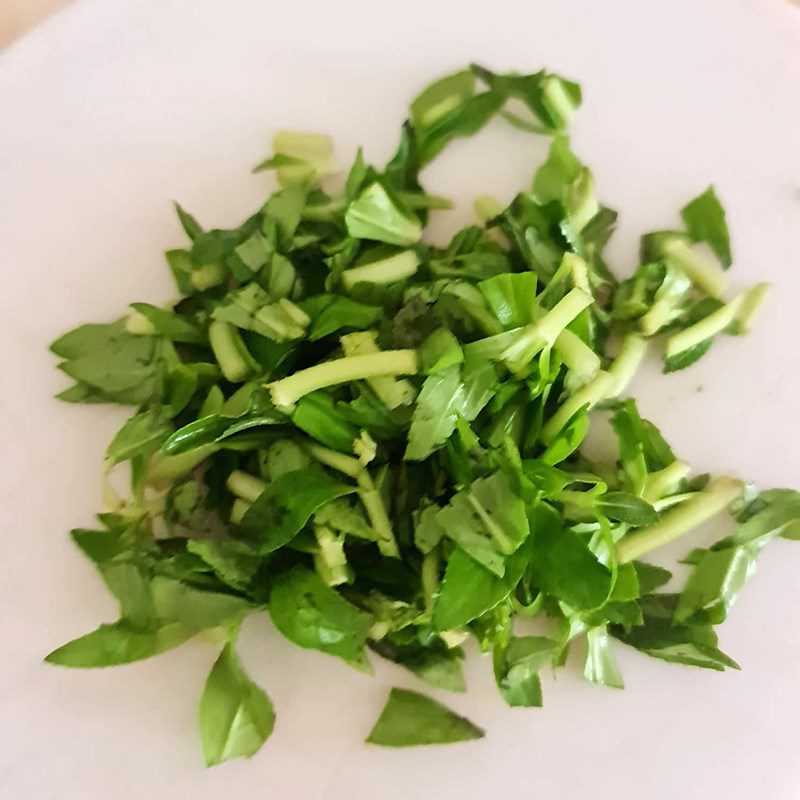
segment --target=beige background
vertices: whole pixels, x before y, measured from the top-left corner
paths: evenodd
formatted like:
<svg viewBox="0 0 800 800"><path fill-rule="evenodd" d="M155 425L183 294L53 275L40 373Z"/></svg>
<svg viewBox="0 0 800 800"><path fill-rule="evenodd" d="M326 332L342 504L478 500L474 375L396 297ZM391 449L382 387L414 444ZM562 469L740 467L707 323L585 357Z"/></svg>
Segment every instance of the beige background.
<svg viewBox="0 0 800 800"><path fill-rule="evenodd" d="M0 48L4 48L23 33L67 3L69 0L1 0L0 5Z"/></svg>

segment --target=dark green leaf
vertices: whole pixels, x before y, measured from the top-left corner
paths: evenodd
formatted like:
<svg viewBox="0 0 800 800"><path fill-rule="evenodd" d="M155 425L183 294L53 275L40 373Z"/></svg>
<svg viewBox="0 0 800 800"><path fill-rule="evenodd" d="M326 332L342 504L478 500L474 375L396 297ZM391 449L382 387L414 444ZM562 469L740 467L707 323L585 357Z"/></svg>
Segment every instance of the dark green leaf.
<svg viewBox="0 0 800 800"><path fill-rule="evenodd" d="M700 623L680 625L672 623L677 600L676 595L652 595L642 599L641 604L644 615L644 625L627 630L619 626L614 626L611 631L616 638L651 656L662 660L721 671L728 667L738 669L738 665L717 647L717 637L710 625Z"/></svg>
<svg viewBox="0 0 800 800"><path fill-rule="evenodd" d="M414 692L393 688L386 705L366 741L372 744L391 747L400 747L435 744L445 744L482 738L485 732L466 719L457 715L436 701Z"/></svg>
<svg viewBox="0 0 800 800"><path fill-rule="evenodd" d="M295 426L326 446L345 453L352 454L354 440L358 438L359 432L335 406L330 396L324 392L318 391L305 396L296 404L295 409L292 413L292 421Z"/></svg>
<svg viewBox="0 0 800 800"><path fill-rule="evenodd" d="M709 186L705 191L682 208L681 214L689 234L694 240L707 242L725 267L730 267L732 263L730 244L730 238L724 210L714 190L713 186Z"/></svg>
<svg viewBox="0 0 800 800"><path fill-rule="evenodd" d="M261 558L247 544L230 539L218 540L189 539L186 544L187 550L201 558L223 582L238 590L245 590L255 574L261 562Z"/></svg>
<svg viewBox="0 0 800 800"><path fill-rule="evenodd" d="M150 614L149 620L132 618L132 600L139 606L143 601L130 595L130 583L117 584L115 592L120 600L123 618L111 625L102 625L94 631L68 643L46 656L48 662L64 666L84 668L111 666L144 659L173 648L203 630L238 620L249 608L249 602L234 596L202 591L165 577L155 577L147 586L136 584L132 590L140 594L144 591Z"/></svg>
<svg viewBox="0 0 800 800"><path fill-rule="evenodd" d="M457 546L449 558L442 585L433 607L433 622L436 629L440 631L457 629L499 604L511 593L519 582L528 564L531 555L529 547L523 546L506 559L503 575L499 577L479 564Z"/></svg>
<svg viewBox="0 0 800 800"><path fill-rule="evenodd" d="M358 665L363 659L364 646L374 618L347 602L336 591L325 584L318 575L302 567L296 568L276 579L270 592L269 609L274 624L286 638L302 647L317 649Z"/></svg>
<svg viewBox="0 0 800 800"><path fill-rule="evenodd" d="M533 581L539 589L578 610L589 610L602 605L608 597L612 587L612 573L607 567L600 563L585 543L573 532L565 527L557 512L543 503L538 503L530 517L531 536L532 542L530 567Z"/></svg>
<svg viewBox="0 0 800 800"><path fill-rule="evenodd" d="M272 481L246 512L240 526L245 535L259 547L261 552L266 553L276 550L291 541L319 508L334 499L354 492L357 487L336 481L317 467L309 467L285 473Z"/></svg>

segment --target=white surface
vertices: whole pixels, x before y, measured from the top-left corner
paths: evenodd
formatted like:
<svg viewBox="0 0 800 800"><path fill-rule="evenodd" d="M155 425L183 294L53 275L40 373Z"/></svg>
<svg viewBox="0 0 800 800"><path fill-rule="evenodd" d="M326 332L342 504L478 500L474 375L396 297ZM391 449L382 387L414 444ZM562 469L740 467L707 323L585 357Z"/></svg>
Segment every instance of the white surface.
<svg viewBox="0 0 800 800"><path fill-rule="evenodd" d="M271 694L279 715L274 735L256 759L203 770L195 728L197 698L216 649L199 640L146 663L87 673L47 667L40 659L49 649L115 615L103 586L66 537L69 527L89 524L98 506L101 451L124 414L114 409L59 405L50 397L65 385L45 347L57 334L81 322L114 318L132 300L163 301L172 293L160 251L183 242L168 202L177 197L207 225L235 224L264 197L269 178L248 176L248 168L267 153L270 131L286 127L330 131L345 163L359 141L379 164L391 151L410 96L431 78L474 59L498 68L533 70L544 64L582 82L586 99L574 126L574 146L596 171L600 197L622 214L611 252L619 270L632 269L639 232L676 223L678 207L713 180L729 211L736 261L730 277L738 287L769 278L778 288L750 338L723 341L693 370L662 378L653 367L637 386L644 414L658 421L677 451L697 468L736 472L762 484L800 486L800 450L797 443L800 178L800 9L785 0L488 2L288 2L188 0L79 1L0 57L0 194L2 391L0 486L2 657L0 668L0 797L13 799L266 797L284 800L444 800L510 796L551 800L649 798L800 799L798 665L800 661L799 549L784 541L767 548L756 575L722 632L722 646L741 662L744 671L722 675L659 663L619 647L627 690L619 693L582 683L575 665L547 684L544 710L507 710L495 692L486 659L468 660L469 694L442 698L489 730L482 743L414 751L384 751L361 744L391 684L413 686L411 677L382 664L372 680L320 654L296 649L278 637L265 618L250 620L242 647L247 669ZM426 177L428 188L463 200L488 190L505 197L528 180L544 144L497 124L476 141L454 145Z"/></svg>

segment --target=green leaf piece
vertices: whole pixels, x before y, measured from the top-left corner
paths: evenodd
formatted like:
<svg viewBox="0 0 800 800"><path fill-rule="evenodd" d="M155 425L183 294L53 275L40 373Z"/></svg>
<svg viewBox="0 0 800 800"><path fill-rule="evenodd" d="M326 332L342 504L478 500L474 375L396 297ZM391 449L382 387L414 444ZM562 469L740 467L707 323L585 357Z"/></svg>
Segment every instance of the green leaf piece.
<svg viewBox="0 0 800 800"><path fill-rule="evenodd" d="M393 688L390 693L389 698L378 720L367 738L367 743L390 747L404 747L435 744L446 744L483 738L485 732L465 718L457 715L436 701L411 691Z"/></svg>
<svg viewBox="0 0 800 800"><path fill-rule="evenodd" d="M207 679L200 701L199 721L203 753L208 767L237 758L250 758L258 751L272 732L275 721L275 714L269 697L245 673L232 642L228 642L215 662Z"/></svg>

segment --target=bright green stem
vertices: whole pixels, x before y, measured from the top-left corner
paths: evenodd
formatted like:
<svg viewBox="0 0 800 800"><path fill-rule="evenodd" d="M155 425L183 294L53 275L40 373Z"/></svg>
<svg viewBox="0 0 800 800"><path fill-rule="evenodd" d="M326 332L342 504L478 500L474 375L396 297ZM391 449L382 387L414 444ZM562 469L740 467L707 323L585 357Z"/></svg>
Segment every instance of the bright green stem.
<svg viewBox="0 0 800 800"><path fill-rule="evenodd" d="M647 336L652 336L674 319L678 313L677 308L680 298L671 294L670 295L658 298L654 302L647 312L640 318L639 325L642 332Z"/></svg>
<svg viewBox="0 0 800 800"><path fill-rule="evenodd" d="M646 479L642 497L651 504L675 492L682 480L690 474L690 466L682 461L676 460L663 469L652 473Z"/></svg>
<svg viewBox="0 0 800 800"><path fill-rule="evenodd" d="M622 393L627 387L645 356L647 348L647 340L635 334L629 334L623 340L619 353L610 366L608 372L612 377L614 383L612 394L616 396Z"/></svg>
<svg viewBox="0 0 800 800"><path fill-rule="evenodd" d="M398 558L400 554L394 534L393 528L380 493L374 485L365 469L366 481L360 477L359 482L361 486L358 491L359 496L366 511L373 529L377 536L377 544L379 550L385 557ZM370 489L365 486L367 480L373 485Z"/></svg>
<svg viewBox="0 0 800 800"><path fill-rule="evenodd" d="M593 379L601 367L600 358L583 340L569 329L565 329L558 337L554 344L554 349L560 354L565 365L570 370L584 382Z"/></svg>
<svg viewBox="0 0 800 800"><path fill-rule="evenodd" d="M367 380L368 384L388 408L395 408L402 405L409 405L415 400L417 393L413 384L406 379L398 379L392 376L379 376ZM376 334L370 330L343 335L340 340L346 357L370 355L382 352L378 346Z"/></svg>
<svg viewBox="0 0 800 800"><path fill-rule="evenodd" d="M184 476L219 449L219 445L213 443L201 446L181 454L169 456L158 451L152 457L147 475L147 483L154 488L164 488L179 478Z"/></svg>
<svg viewBox="0 0 800 800"><path fill-rule="evenodd" d="M237 329L228 323L215 320L210 324L208 332L209 342L215 357L225 378L232 383L240 383L256 371L257 365L245 346Z"/></svg>
<svg viewBox="0 0 800 800"><path fill-rule="evenodd" d="M415 210L448 210L454 207L453 201L446 197L417 192L399 191L397 195L403 204L408 208Z"/></svg>
<svg viewBox="0 0 800 800"><path fill-rule="evenodd" d="M574 288L555 305L546 315L536 322L528 325L516 332L517 336L509 337L512 341L504 350L502 356L514 370L524 368L536 354L548 346L552 346L567 326L576 316L593 302L592 296L581 289Z"/></svg>
<svg viewBox="0 0 800 800"><path fill-rule="evenodd" d="M342 283L346 289L350 289L357 284L363 282L384 285L395 283L411 276L416 273L420 263L417 254L414 250L406 250L388 258L345 270L341 274Z"/></svg>
<svg viewBox="0 0 800 800"><path fill-rule="evenodd" d="M575 287L581 289L590 295L591 293L589 274L589 267L586 261L575 253L567 252L563 257L559 269L566 268L571 276Z"/></svg>
<svg viewBox="0 0 800 800"><path fill-rule="evenodd" d="M567 93L561 80L555 76L546 76L541 83L541 87L543 99L553 115L560 124L559 127L566 125L572 118L574 114L576 106L574 101Z"/></svg>
<svg viewBox="0 0 800 800"><path fill-rule="evenodd" d="M567 399L543 427L541 437L544 444L549 444L553 441L564 426L581 408L586 407L590 409L603 400L609 397L614 388L614 380L608 372L600 371L593 380L576 391L571 397Z"/></svg>
<svg viewBox="0 0 800 800"><path fill-rule="evenodd" d="M303 444L306 450L314 459L327 466L349 476L354 479L359 480L362 474L366 471L361 463L355 458L343 454L310 441Z"/></svg>
<svg viewBox="0 0 800 800"><path fill-rule="evenodd" d="M377 542L380 552L387 557L399 557L399 552L391 523L382 498L367 469L355 458L347 456L317 444L309 442L305 444L307 452L319 462L355 479L359 486L358 493L370 521L371 525L377 536Z"/></svg>
<svg viewBox="0 0 800 800"><path fill-rule="evenodd" d="M734 298L731 302L713 312L697 323L669 337L666 342L665 352L668 359L695 346L709 339L728 328L736 319L745 298L744 293Z"/></svg>
<svg viewBox="0 0 800 800"><path fill-rule="evenodd" d="M664 256L667 263L683 271L696 286L716 298L721 297L727 289L728 279L723 269L719 266L705 258L691 248L691 246L681 239L676 238L664 244Z"/></svg>
<svg viewBox="0 0 800 800"><path fill-rule="evenodd" d="M724 476L712 480L706 489L664 514L659 522L625 537L616 547L616 559L618 563L627 563L680 537L720 512L739 496L743 488L743 483L730 477Z"/></svg>
<svg viewBox="0 0 800 800"><path fill-rule="evenodd" d="M435 596L439 589L440 579L441 558L437 548L424 555L421 571L421 579L425 610L431 613Z"/></svg>
<svg viewBox="0 0 800 800"><path fill-rule="evenodd" d="M569 218L572 228L577 231L581 231L599 211L599 204L595 195L594 178L589 168L583 168L570 188L569 209Z"/></svg>
<svg viewBox="0 0 800 800"><path fill-rule="evenodd" d="M250 503L254 502L263 492L268 485L262 479L240 470L234 470L229 476L226 482L226 486L231 493L244 500Z"/></svg>
<svg viewBox="0 0 800 800"><path fill-rule="evenodd" d="M415 374L417 370L417 357L415 349L385 351L375 354L342 358L307 368L268 385L272 399L276 406L284 408L291 407L298 399L315 390L351 381L389 375L393 376Z"/></svg>

